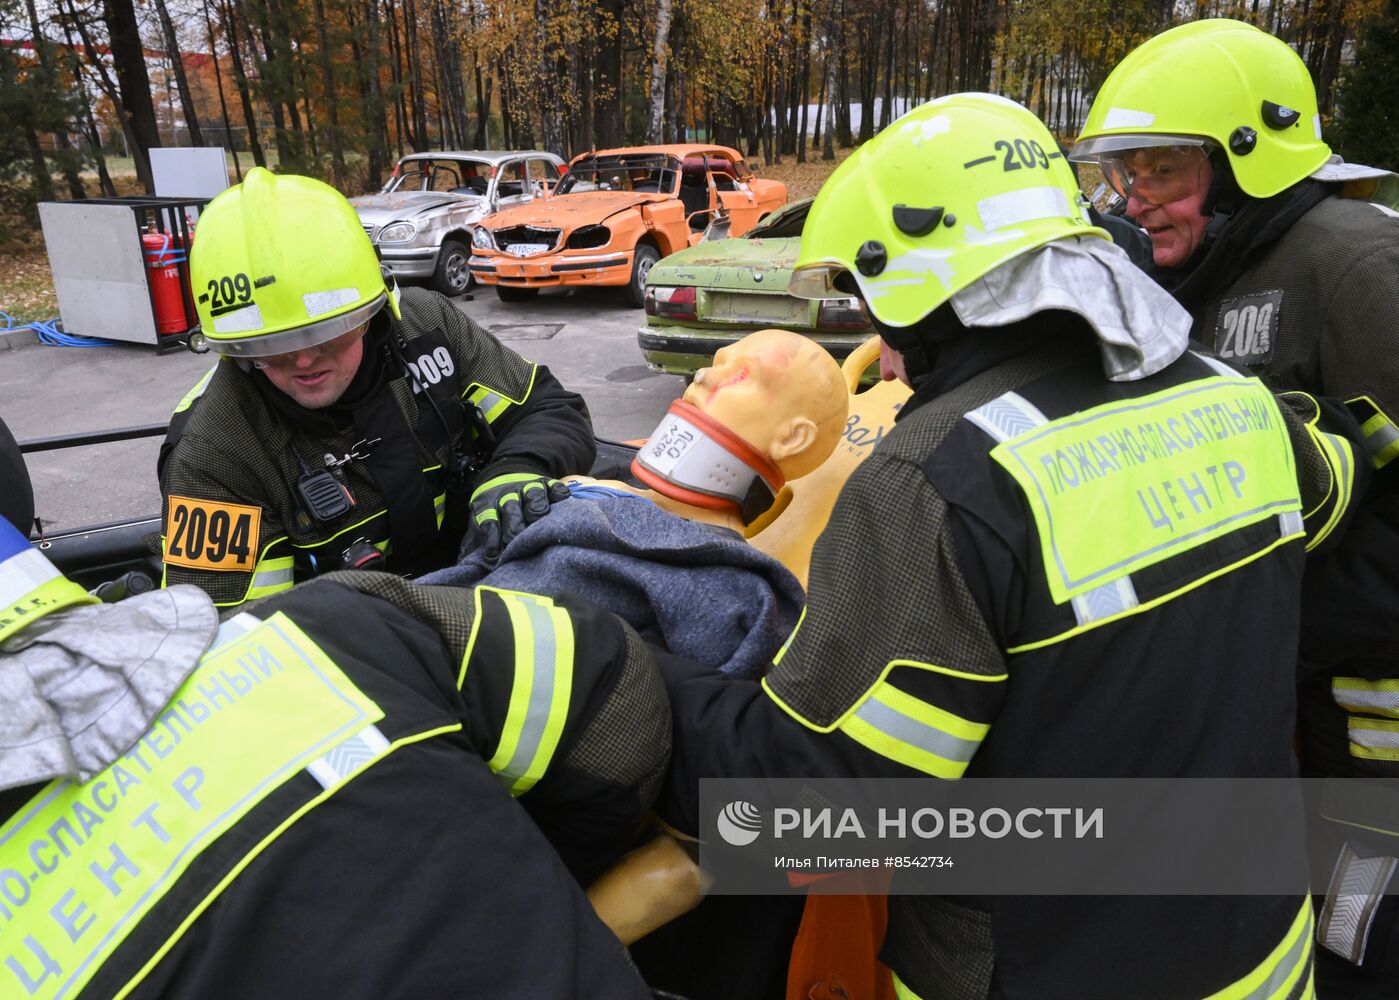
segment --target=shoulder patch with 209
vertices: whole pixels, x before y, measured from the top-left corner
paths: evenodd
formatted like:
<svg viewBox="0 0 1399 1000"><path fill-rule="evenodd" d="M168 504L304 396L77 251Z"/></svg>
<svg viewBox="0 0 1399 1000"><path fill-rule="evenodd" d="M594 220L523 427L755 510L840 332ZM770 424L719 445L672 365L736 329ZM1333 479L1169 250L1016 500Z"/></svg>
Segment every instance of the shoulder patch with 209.
<svg viewBox="0 0 1399 1000"><path fill-rule="evenodd" d="M256 563L262 511L260 507L216 502L171 495L168 501L168 515L165 530L164 560L167 564L196 569L245 572L252 571Z"/></svg>
<svg viewBox="0 0 1399 1000"><path fill-rule="evenodd" d="M1218 357L1246 367L1264 366L1271 360L1280 324L1283 289L1269 291L1225 299L1220 305L1214 332L1214 350Z"/></svg>

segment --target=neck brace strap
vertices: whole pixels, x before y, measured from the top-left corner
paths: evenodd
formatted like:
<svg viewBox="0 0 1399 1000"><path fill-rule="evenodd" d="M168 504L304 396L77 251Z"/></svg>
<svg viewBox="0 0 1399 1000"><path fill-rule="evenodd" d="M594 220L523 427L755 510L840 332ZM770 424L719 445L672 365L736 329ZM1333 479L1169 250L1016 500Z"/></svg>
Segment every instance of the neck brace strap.
<svg viewBox="0 0 1399 1000"><path fill-rule="evenodd" d="M737 511L746 525L770 507L777 492L785 482L785 476L768 458L692 404L677 399L630 467L634 475L649 488L686 504L711 510Z"/></svg>

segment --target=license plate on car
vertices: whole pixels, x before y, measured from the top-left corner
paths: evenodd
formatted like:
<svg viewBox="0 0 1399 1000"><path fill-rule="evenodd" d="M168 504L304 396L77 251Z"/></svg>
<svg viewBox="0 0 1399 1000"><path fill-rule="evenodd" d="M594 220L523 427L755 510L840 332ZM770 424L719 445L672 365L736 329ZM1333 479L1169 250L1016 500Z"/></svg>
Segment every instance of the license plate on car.
<svg viewBox="0 0 1399 1000"><path fill-rule="evenodd" d="M786 295L710 292L707 297L709 318L736 321L806 323L808 316L808 301Z"/></svg>
<svg viewBox="0 0 1399 1000"><path fill-rule="evenodd" d="M550 244L534 243L520 243L516 244L509 244L506 248L507 253L517 256L532 256L547 252L550 248Z"/></svg>

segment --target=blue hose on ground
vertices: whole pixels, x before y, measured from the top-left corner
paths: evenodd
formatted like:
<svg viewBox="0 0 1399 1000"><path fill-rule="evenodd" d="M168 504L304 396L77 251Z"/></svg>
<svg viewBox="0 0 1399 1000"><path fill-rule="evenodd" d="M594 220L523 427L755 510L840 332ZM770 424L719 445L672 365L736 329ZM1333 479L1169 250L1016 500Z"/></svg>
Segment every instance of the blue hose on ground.
<svg viewBox="0 0 1399 1000"><path fill-rule="evenodd" d="M118 342L108 339L87 337L65 333L58 328L59 319L21 323L7 313L0 311L0 320L4 320L4 325L0 329L0 333L33 330L41 343L51 346L76 347L96 347L114 345Z"/></svg>

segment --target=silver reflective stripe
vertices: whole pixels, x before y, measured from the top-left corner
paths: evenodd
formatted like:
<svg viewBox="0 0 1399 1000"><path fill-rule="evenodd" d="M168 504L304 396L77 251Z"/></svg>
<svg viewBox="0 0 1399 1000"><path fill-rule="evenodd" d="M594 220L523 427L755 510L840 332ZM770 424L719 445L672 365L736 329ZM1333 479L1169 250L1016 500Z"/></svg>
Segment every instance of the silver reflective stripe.
<svg viewBox="0 0 1399 1000"><path fill-rule="evenodd" d="M1233 1000L1272 1000L1287 981L1309 957L1311 940L1311 904L1309 899L1306 904L1307 911L1305 928L1298 934L1286 953L1280 959L1270 975L1250 992L1230 998ZM1292 995L1302 996L1301 992ZM1302 974L1307 976L1305 969Z"/></svg>
<svg viewBox="0 0 1399 1000"><path fill-rule="evenodd" d="M1352 455L1350 443L1347 439L1330 433L1322 432L1322 436L1328 440L1337 453L1340 466L1336 471L1339 480L1338 487L1340 494L1340 498L1337 502L1338 509L1343 510L1350 505L1350 497L1354 483L1354 476L1350 464Z"/></svg>
<svg viewBox="0 0 1399 1000"><path fill-rule="evenodd" d="M37 549L30 548L19 552L0 563L0 604L11 605L49 581L62 575Z"/></svg>
<svg viewBox="0 0 1399 1000"><path fill-rule="evenodd" d="M984 430L998 442L1004 442L1048 423L1048 419L1031 403L1015 392L1008 392L976 409L965 414L965 418Z"/></svg>
<svg viewBox="0 0 1399 1000"><path fill-rule="evenodd" d="M1219 359L1203 353L1192 351L1191 354L1211 368L1219 375L1227 378L1238 379L1250 377L1233 368L1223 361Z"/></svg>
<svg viewBox="0 0 1399 1000"><path fill-rule="evenodd" d="M555 625L547 606L521 599L517 604L526 611L534 641L533 674L527 709L512 757L497 773L497 777L506 787L510 787L528 771L541 745L550 716L554 696L557 641ZM516 669L522 668L517 660Z"/></svg>
<svg viewBox="0 0 1399 1000"><path fill-rule="evenodd" d="M1280 531L1280 537L1286 538L1303 534L1304 530L1303 516L1299 511L1282 513L1278 518Z"/></svg>
<svg viewBox="0 0 1399 1000"><path fill-rule="evenodd" d="M981 742L962 739L905 714L871 697L866 700L854 714L857 718L890 737L948 760L963 763L970 762Z"/></svg>
<svg viewBox="0 0 1399 1000"><path fill-rule="evenodd" d="M1366 436L1365 441L1368 450L1373 454L1378 454L1399 440L1399 429L1392 423L1387 421Z"/></svg>
<svg viewBox="0 0 1399 1000"><path fill-rule="evenodd" d="M493 392L489 392L480 399L477 404L483 412L488 414L504 400L499 394Z"/></svg>
<svg viewBox="0 0 1399 1000"><path fill-rule="evenodd" d="M1138 606L1139 600L1130 576L1126 576L1095 588L1072 599L1072 605L1078 625L1082 625L1108 618Z"/></svg>
<svg viewBox="0 0 1399 1000"><path fill-rule="evenodd" d="M1388 715L1399 718L1399 691L1376 690L1364 687L1356 688L1344 686L1342 680L1338 678L1333 680L1333 699L1340 707L1349 711L1357 711Z"/></svg>
<svg viewBox="0 0 1399 1000"><path fill-rule="evenodd" d="M294 581L294 566L287 566L282 568L268 569L260 569L255 572L251 586L253 590L283 586L290 586Z"/></svg>
<svg viewBox="0 0 1399 1000"><path fill-rule="evenodd" d="M241 612L220 625L214 639L207 652L212 652L245 635L262 624L262 620L247 612Z"/></svg>
<svg viewBox="0 0 1399 1000"><path fill-rule="evenodd" d="M309 764L306 769L326 790L331 789L341 784L388 750L389 743L377 726L371 724L356 734L349 737Z"/></svg>
<svg viewBox="0 0 1399 1000"><path fill-rule="evenodd" d="M1399 750L1399 730L1379 727L1383 724L1351 717L1348 721L1348 737L1351 742L1359 746L1376 750Z"/></svg>
<svg viewBox="0 0 1399 1000"><path fill-rule="evenodd" d="M1359 857L1347 843L1342 849L1333 873L1319 919L1317 935L1319 944L1353 964L1361 964L1376 910L1399 864L1399 859L1384 856L1365 858Z"/></svg>

